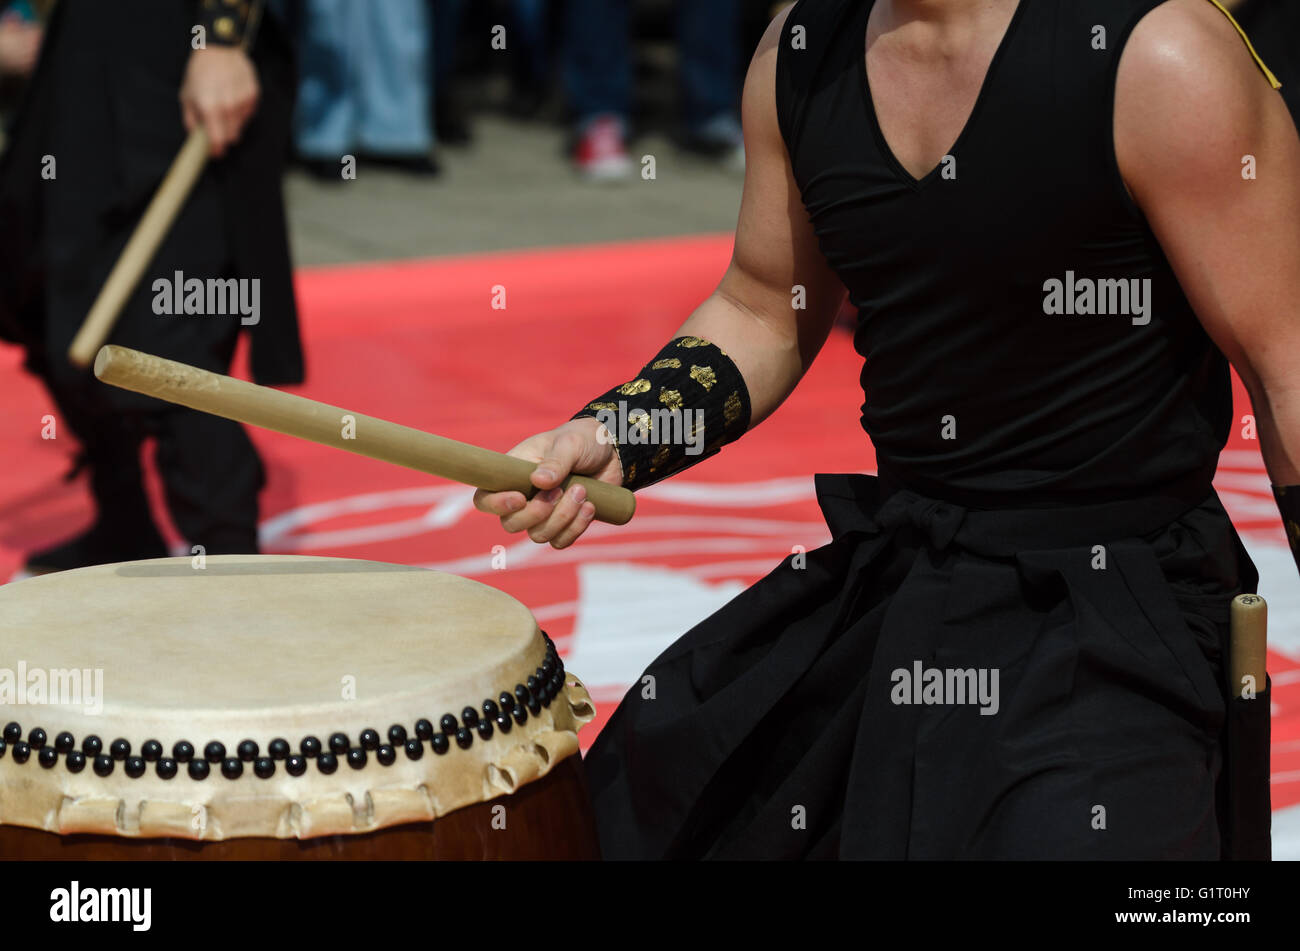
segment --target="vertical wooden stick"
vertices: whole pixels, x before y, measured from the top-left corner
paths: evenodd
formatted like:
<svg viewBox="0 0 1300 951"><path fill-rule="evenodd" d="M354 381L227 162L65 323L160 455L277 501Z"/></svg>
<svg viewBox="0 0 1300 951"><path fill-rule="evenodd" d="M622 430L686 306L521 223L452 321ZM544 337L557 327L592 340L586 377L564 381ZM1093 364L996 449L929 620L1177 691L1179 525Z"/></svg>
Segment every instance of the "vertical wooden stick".
<svg viewBox="0 0 1300 951"><path fill-rule="evenodd" d="M1242 594L1235 598L1231 606L1231 629L1230 696L1240 698L1246 685L1250 685L1253 694L1258 695L1264 691L1266 682L1267 616L1267 602L1256 594Z"/></svg>

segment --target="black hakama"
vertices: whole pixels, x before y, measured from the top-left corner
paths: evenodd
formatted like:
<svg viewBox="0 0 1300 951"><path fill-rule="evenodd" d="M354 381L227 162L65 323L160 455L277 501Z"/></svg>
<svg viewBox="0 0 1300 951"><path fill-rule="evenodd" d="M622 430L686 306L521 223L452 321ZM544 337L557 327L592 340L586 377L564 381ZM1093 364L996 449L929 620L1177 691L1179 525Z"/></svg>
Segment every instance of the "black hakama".
<svg viewBox="0 0 1300 951"><path fill-rule="evenodd" d="M790 559L667 649L628 693L585 759L606 858L1077 859L1218 859L1226 851L1268 857L1268 777L1254 770L1253 788L1228 790L1224 768L1228 610L1235 594L1253 590L1258 577L1216 495L1186 485L1155 498L1061 510L971 511L905 491L883 493L877 477L819 474L816 491L834 541ZM895 671L914 672L921 669L997 671L996 712L992 703L919 703ZM1268 698L1252 700L1246 734L1267 748Z"/></svg>

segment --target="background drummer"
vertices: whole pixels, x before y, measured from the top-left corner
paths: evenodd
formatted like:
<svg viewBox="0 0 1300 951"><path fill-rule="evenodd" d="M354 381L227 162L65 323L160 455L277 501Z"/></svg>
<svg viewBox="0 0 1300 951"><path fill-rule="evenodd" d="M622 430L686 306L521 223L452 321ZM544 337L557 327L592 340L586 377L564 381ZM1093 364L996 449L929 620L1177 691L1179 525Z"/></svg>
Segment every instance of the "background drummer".
<svg viewBox="0 0 1300 951"><path fill-rule="evenodd" d="M168 554L147 499L140 444L152 436L168 513L185 542L210 554L255 552L263 468L256 451L240 425L97 386L91 374L68 363L67 348L188 129L201 124L209 134L213 160L124 310L112 340L223 372L230 367L241 329L253 335L252 372L263 383L301 382L303 371L280 182L293 93L290 51L281 20L261 2L145 0L63 0L48 26L42 59L0 165L0 214L7 223L1 279L0 334L24 346L27 368L39 376L80 447L73 473L86 470L97 515L89 530L28 556L26 569L38 573ZM159 279L168 300L181 296L171 284L183 280L240 279L258 284L256 325L240 314L175 314L157 307ZM258 30L250 54L240 48L246 29ZM51 181L42 180L47 155L57 163ZM196 28L203 29L204 45L194 49Z"/></svg>

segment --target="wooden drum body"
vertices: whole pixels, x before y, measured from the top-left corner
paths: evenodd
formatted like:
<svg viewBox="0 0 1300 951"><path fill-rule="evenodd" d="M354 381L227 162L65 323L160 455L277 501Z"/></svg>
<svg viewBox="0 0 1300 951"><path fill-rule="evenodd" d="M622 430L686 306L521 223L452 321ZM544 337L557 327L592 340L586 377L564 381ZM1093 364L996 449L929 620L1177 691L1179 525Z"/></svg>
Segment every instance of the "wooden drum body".
<svg viewBox="0 0 1300 951"><path fill-rule="evenodd" d="M0 859L585 859L599 856L578 754L577 730L595 715L589 698L526 608L499 591L452 575L372 562L284 556L216 556L200 566L185 558L120 564L46 576L0 588Z"/></svg>

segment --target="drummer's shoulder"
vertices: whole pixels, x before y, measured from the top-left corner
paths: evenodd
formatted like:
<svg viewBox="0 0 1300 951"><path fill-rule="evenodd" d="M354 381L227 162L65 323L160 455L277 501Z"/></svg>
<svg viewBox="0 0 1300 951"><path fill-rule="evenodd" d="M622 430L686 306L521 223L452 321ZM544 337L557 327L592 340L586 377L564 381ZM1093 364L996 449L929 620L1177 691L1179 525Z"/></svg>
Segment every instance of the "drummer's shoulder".
<svg viewBox="0 0 1300 951"><path fill-rule="evenodd" d="M784 121L791 120L791 114L811 93L826 56L833 51L848 22L861 11L857 0L799 0L799 2L779 4L754 53L746 79L743 107L747 124L760 113L775 122L779 108Z"/></svg>
<svg viewBox="0 0 1300 951"><path fill-rule="evenodd" d="M1248 36L1233 17L1227 5L1206 0L1167 0L1147 12L1134 27L1123 49L1118 80L1153 97L1177 94L1202 106L1240 107L1252 91L1273 89L1277 81L1255 51Z"/></svg>
<svg viewBox="0 0 1300 951"><path fill-rule="evenodd" d="M754 55L753 65L761 65L775 71L778 55L784 50L793 53L813 52L822 48L835 37L844 15L852 12L855 0L803 0L797 3L783 3L774 5L774 14L759 42Z"/></svg>
<svg viewBox="0 0 1300 951"><path fill-rule="evenodd" d="M805 36L806 28L801 22L791 22L792 13L806 4L792 3L781 7L768 25L755 50L746 77L742 97L742 117L747 138L763 137L781 141L781 132L778 117L778 73L783 69L788 77L791 63L784 56L783 49L797 51L806 48Z"/></svg>
<svg viewBox="0 0 1300 951"><path fill-rule="evenodd" d="M1277 82L1233 20L1209 0L1171 0L1154 8L1135 27L1123 51L1117 74L1115 96L1115 148L1125 177L1145 178L1167 186L1182 180L1188 189L1208 188L1228 158L1254 152L1277 140L1283 123L1291 123L1273 89Z"/></svg>
<svg viewBox="0 0 1300 951"><path fill-rule="evenodd" d="M751 60L746 84L747 90L751 80L766 78L769 90L776 71L778 54L786 23L794 6L781 9L769 24L759 41Z"/></svg>

